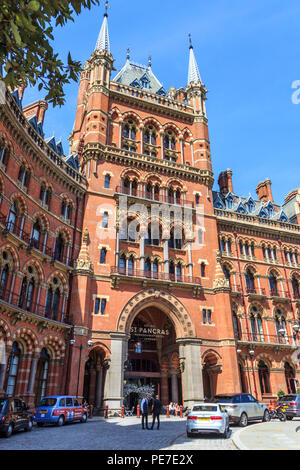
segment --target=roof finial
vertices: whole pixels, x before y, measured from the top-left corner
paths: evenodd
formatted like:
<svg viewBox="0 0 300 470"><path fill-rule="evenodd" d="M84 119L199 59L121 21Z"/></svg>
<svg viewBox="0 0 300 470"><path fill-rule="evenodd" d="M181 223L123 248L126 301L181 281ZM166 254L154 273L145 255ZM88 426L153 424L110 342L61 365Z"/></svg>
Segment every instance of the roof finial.
<svg viewBox="0 0 300 470"><path fill-rule="evenodd" d="M148 58L148 68L151 68L152 62L152 60L151 53Z"/></svg>
<svg viewBox="0 0 300 470"><path fill-rule="evenodd" d="M131 48L127 47L127 51L125 52L127 52L126 56L126 60L129 61L130 59L130 49Z"/></svg>
<svg viewBox="0 0 300 470"><path fill-rule="evenodd" d="M188 34L190 46L188 47L193 48L191 36L191 33Z"/></svg>
<svg viewBox="0 0 300 470"><path fill-rule="evenodd" d="M108 8L110 8L110 6L108 4L108 0L106 0L104 3L105 7L105 11L104 16L106 16L107 18L108 14Z"/></svg>

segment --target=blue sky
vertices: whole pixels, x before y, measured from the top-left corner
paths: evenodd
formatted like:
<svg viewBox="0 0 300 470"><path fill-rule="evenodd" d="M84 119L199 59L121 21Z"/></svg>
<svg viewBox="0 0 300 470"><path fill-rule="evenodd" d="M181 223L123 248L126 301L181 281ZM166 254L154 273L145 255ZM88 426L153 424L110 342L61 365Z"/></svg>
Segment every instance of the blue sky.
<svg viewBox="0 0 300 470"><path fill-rule="evenodd" d="M148 55L152 54L152 70L167 90L170 86L181 87L186 85L188 69L188 32L192 34L194 50L202 79L208 90L207 110L216 188L219 173L227 168L231 168L233 172L233 186L236 194L246 196L250 193L256 197L255 189L258 183L268 177L272 180L272 189L275 202L281 204L288 192L300 185L299 169L300 129L300 106L292 103L292 82L300 79L300 0L278 0L216 0L162 1L154 0L150 2L111 0L108 20L111 48L117 71L124 65L127 49L129 45L131 60L147 65ZM93 51L102 22L104 10L103 5L84 12L73 22L55 30L54 47L65 60L69 50L74 59L84 62ZM65 153L68 153L68 138L73 126L77 101L78 83L66 86L66 103L62 108L48 109L44 128L48 137L54 133L58 140L62 136ZM24 104L43 98L43 91L38 93L36 89L28 88L24 96Z"/></svg>

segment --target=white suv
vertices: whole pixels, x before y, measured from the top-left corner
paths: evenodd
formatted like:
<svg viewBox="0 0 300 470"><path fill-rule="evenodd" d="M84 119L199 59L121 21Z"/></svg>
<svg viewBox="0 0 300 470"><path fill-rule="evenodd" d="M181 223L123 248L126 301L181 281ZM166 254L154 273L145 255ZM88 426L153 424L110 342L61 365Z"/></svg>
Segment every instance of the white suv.
<svg viewBox="0 0 300 470"><path fill-rule="evenodd" d="M248 422L257 420L268 421L270 420L270 416L269 411L267 405L263 403L259 403L251 394L243 393L238 394L219 394L214 397L214 401L220 404L227 412L229 416L230 421L237 424L242 427L247 426Z"/></svg>

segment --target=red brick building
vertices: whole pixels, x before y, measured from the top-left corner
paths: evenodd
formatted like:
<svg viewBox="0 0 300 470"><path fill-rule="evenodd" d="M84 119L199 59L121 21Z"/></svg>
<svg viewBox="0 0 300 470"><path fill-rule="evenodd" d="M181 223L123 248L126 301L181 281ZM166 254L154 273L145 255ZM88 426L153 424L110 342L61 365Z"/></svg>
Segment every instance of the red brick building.
<svg viewBox="0 0 300 470"><path fill-rule="evenodd" d="M42 394L67 392L84 397L99 409L119 410L124 400L128 406L136 405L136 394L127 394L128 386L154 385L164 404L173 401L187 405L216 393L247 391L264 400L274 397L280 389L286 392L296 389L298 369L299 291L300 193L292 190L281 207L273 202L270 179L257 185L257 199L239 197L234 192L231 169L224 171L218 178L219 191L213 191L213 176L205 101L207 92L200 76L192 45L190 49L188 82L185 88L165 90L153 72L150 58L147 66L131 62L128 50L125 65L115 77L105 14L95 50L84 66L80 81L76 118L70 138L72 156L64 157L61 142L43 138L42 126L46 104L42 101L21 109L21 93L7 94L7 102L1 106L1 221L2 226L0 295L1 331L7 354L0 375L0 388L37 401Z"/></svg>

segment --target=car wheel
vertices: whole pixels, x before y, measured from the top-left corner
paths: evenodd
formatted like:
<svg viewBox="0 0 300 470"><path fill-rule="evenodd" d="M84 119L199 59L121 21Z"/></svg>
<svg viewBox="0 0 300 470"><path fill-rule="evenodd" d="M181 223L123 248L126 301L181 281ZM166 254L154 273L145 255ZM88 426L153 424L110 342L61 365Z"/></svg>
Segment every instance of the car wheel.
<svg viewBox="0 0 300 470"><path fill-rule="evenodd" d="M87 421L87 415L88 414L84 413L80 421L82 423L86 423Z"/></svg>
<svg viewBox="0 0 300 470"><path fill-rule="evenodd" d="M59 427L64 425L65 420L64 416L60 416L57 422L57 426L59 426Z"/></svg>
<svg viewBox="0 0 300 470"><path fill-rule="evenodd" d="M12 435L13 431L13 425L11 424L10 423L7 429L4 433L4 435L7 439L8 438Z"/></svg>
<svg viewBox="0 0 300 470"><path fill-rule="evenodd" d="M24 431L28 432L32 431L33 424L32 420L29 420L27 424L24 428Z"/></svg>
<svg viewBox="0 0 300 470"><path fill-rule="evenodd" d="M239 421L239 426L242 427L246 427L248 423L248 418L246 413L242 413L242 414Z"/></svg>
<svg viewBox="0 0 300 470"><path fill-rule="evenodd" d="M38 422L37 425L39 427L43 427L44 425L44 423Z"/></svg>
<svg viewBox="0 0 300 470"><path fill-rule="evenodd" d="M191 438L192 437L192 433L188 432L187 433L187 437Z"/></svg>
<svg viewBox="0 0 300 470"><path fill-rule="evenodd" d="M263 417L263 422L269 422L271 418L270 415L269 411L267 410L265 410Z"/></svg>
<svg viewBox="0 0 300 470"><path fill-rule="evenodd" d="M293 417L292 416L287 416L287 420L291 420L289 421L293 420Z"/></svg>

